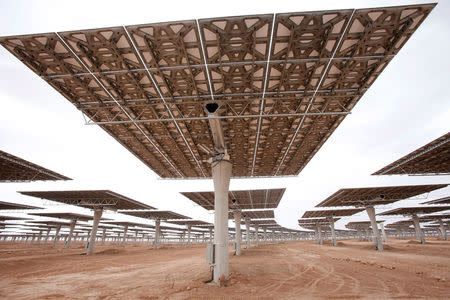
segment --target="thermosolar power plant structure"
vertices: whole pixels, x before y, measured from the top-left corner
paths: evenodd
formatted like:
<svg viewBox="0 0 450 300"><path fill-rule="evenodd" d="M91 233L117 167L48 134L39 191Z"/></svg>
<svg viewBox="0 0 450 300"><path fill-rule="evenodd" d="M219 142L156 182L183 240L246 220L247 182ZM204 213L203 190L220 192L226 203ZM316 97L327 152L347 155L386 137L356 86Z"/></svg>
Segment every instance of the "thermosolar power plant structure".
<svg viewBox="0 0 450 300"><path fill-rule="evenodd" d="M420 219L417 214L428 214L437 212L450 210L450 204L445 206L433 206L411 207L404 207L391 210L378 214L383 216L390 215L396 215L411 216L414 226L418 240L423 244L425 244L425 236L420 225ZM427 217L429 216L424 216Z"/></svg>
<svg viewBox="0 0 450 300"><path fill-rule="evenodd" d="M410 153L372 174L373 175L389 175L398 174L421 175L450 175L450 132L446 134L420 148Z"/></svg>
<svg viewBox="0 0 450 300"><path fill-rule="evenodd" d="M70 223L68 236L66 240L65 245L66 248L70 248L71 241L72 241L76 226L78 221L88 221L93 219L93 217L88 215L81 214L68 212L38 212L36 213L28 213L28 215L30 215L42 217L46 217L71 220L70 221ZM106 218L102 217L99 219L104 220L109 220ZM58 235L59 231L57 231Z"/></svg>
<svg viewBox="0 0 450 300"><path fill-rule="evenodd" d="M334 217L339 217L350 216L360 212L364 210L363 208L356 208L352 209L348 209L328 210L306 211L302 217L302 219L309 218L326 218L326 219L329 223L331 231L332 239L333 246L337 246L337 242L336 238L334 222L335 222Z"/></svg>
<svg viewBox="0 0 450 300"><path fill-rule="evenodd" d="M53 33L3 37L0 42L4 47L57 90L85 114L89 121L99 125L162 177L212 177L212 170L206 162L214 148L205 105L210 100L219 105L214 116L224 127L223 134L232 166L232 176L265 176L298 174L331 134L432 10L435 4L383 8L290 13L217 18Z"/></svg>
<svg viewBox="0 0 450 300"><path fill-rule="evenodd" d="M450 204L450 196L441 198L433 200L432 200L425 202L421 203L424 204Z"/></svg>
<svg viewBox="0 0 450 300"><path fill-rule="evenodd" d="M39 198L92 209L94 210L94 215L92 229L87 248L87 255L92 254L94 250L94 246L96 238L98 226L104 209L114 210L123 209L153 209L153 207L139 202L108 190L77 190L73 191L45 191L19 192L22 194ZM73 233L74 224L71 230Z"/></svg>
<svg viewBox="0 0 450 300"><path fill-rule="evenodd" d="M399 186L379 187L351 188L341 189L317 205L316 207L326 207L349 206L364 207L366 210L369 217L376 242L377 250L383 250L383 247L379 230L377 225L374 206L393 203L397 201L406 199L442 188L446 187L448 184L435 184L431 185L421 185Z"/></svg>
<svg viewBox="0 0 450 300"><path fill-rule="evenodd" d="M39 207L15 203L0 201L0 210L20 210L37 209L42 209Z"/></svg>
<svg viewBox="0 0 450 300"><path fill-rule="evenodd" d="M215 209L214 262L214 281L228 277L228 193L230 177L248 177L297 175L304 168L431 11L436 4L423 4L397 7L256 15L182 21L65 32L2 37L0 43L9 51L54 88L84 114L87 124L97 124L162 178L214 178L214 205L208 209Z"/></svg>
<svg viewBox="0 0 450 300"><path fill-rule="evenodd" d="M33 181L58 180L72 180L69 178L52 171L15 156L0 150L0 182L10 182Z"/></svg>
<svg viewBox="0 0 450 300"><path fill-rule="evenodd" d="M146 218L155 220L155 237L153 245L155 249L158 247L159 241L159 237L161 229L161 225L160 224L161 220L165 220L170 219L172 220L177 219L190 219L189 217L170 211L145 210L129 210L131 211L124 210L119 212L121 213L131 215L137 217Z"/></svg>

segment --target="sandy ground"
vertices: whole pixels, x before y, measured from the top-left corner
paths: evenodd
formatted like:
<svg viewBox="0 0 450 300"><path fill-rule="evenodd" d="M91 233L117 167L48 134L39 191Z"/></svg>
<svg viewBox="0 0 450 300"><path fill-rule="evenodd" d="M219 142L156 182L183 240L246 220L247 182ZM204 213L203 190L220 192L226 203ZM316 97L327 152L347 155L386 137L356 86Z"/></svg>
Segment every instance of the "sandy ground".
<svg viewBox="0 0 450 300"><path fill-rule="evenodd" d="M334 247L328 244L320 246L312 242L293 242L256 247L243 251L242 257L230 256L230 280L228 286L220 288L203 282L211 277L209 266L205 264L205 246L198 246L152 250L147 246L98 246L96 255L88 256L82 255L83 247L78 245L73 249L61 249L61 245L54 249L49 246L26 246L22 244L0 244L0 299L230 299L243 299L256 298L260 299L373 298L427 298L450 298L450 241L432 240L423 246L412 240L390 240L384 252L376 252L372 243L347 240Z"/></svg>

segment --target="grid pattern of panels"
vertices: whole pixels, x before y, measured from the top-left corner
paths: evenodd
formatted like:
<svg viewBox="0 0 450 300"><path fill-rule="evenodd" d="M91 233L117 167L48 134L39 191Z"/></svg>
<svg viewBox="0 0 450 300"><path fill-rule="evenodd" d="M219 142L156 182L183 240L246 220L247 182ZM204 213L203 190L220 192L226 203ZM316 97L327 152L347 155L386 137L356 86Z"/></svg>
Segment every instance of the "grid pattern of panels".
<svg viewBox="0 0 450 300"><path fill-rule="evenodd" d="M360 212L364 210L361 208L356 208L354 209L348 209L328 210L311 211L307 211L303 214L302 218L318 218L322 217L341 216L350 216Z"/></svg>
<svg viewBox="0 0 450 300"><path fill-rule="evenodd" d="M446 197L445 197L429 201L421 203L422 204L450 204L450 196Z"/></svg>
<svg viewBox="0 0 450 300"><path fill-rule="evenodd" d="M435 174L439 175L450 174L450 132L439 138L408 154L378 171L372 174L373 175L411 174Z"/></svg>
<svg viewBox="0 0 450 300"><path fill-rule="evenodd" d="M40 207L38 207L27 205L15 203L0 201L0 210L7 210L26 209L40 209Z"/></svg>
<svg viewBox="0 0 450 300"><path fill-rule="evenodd" d="M248 219L267 219L274 218L274 210L255 210L251 211L241 211L242 219L250 218ZM234 219L234 214L233 212L229 212L229 214L228 218L230 219Z"/></svg>
<svg viewBox="0 0 450 300"><path fill-rule="evenodd" d="M316 207L349 206L355 206L376 205L387 204L419 195L430 192L434 190L446 187L448 184L433 184L431 185L417 185L401 186L379 187L353 188L341 189L317 205Z"/></svg>
<svg viewBox="0 0 450 300"><path fill-rule="evenodd" d="M391 210L378 214L379 215L398 215L419 214L427 214L441 211L450 210L450 205L446 206L439 206L431 207L433 206L417 207L408 207L398 208Z"/></svg>
<svg viewBox="0 0 450 300"><path fill-rule="evenodd" d="M259 176L294 175L300 172L351 110L381 72L432 10L435 4L383 8L258 15L183 21L67 32L5 37L0 39L3 46L56 89L89 118L88 123L99 125L161 177L212 177L207 154L199 151L199 144L213 149L207 118L203 108L206 101L217 101L220 105L220 115L233 165L232 176Z"/></svg>
<svg viewBox="0 0 450 300"><path fill-rule="evenodd" d="M129 211L125 211L127 210L123 211L119 211L119 213L130 215L143 218L156 219L190 219L189 217L170 211L165 211L145 210L135 211L137 210Z"/></svg>
<svg viewBox="0 0 450 300"><path fill-rule="evenodd" d="M229 207L239 209L257 209L276 208L281 200L282 196L284 195L285 189L273 189L249 190L229 191ZM214 210L214 192L182 192L183 195L204 208L208 210Z"/></svg>
<svg viewBox="0 0 450 300"><path fill-rule="evenodd" d="M89 208L100 207L116 209L153 209L155 208L108 190L77 190L75 191L45 191L21 192L21 194L36 197L43 199Z"/></svg>
<svg viewBox="0 0 450 300"><path fill-rule="evenodd" d="M15 156L0 150L0 182L13 182L47 180L72 180L69 178L52 171Z"/></svg>
<svg viewBox="0 0 450 300"><path fill-rule="evenodd" d="M31 215L45 217L57 218L64 219L73 220L88 221L93 219L93 217L88 215L84 215L75 213L57 213L49 212L47 213L43 212L41 213L28 213L28 215ZM103 216L102 219L104 219Z"/></svg>

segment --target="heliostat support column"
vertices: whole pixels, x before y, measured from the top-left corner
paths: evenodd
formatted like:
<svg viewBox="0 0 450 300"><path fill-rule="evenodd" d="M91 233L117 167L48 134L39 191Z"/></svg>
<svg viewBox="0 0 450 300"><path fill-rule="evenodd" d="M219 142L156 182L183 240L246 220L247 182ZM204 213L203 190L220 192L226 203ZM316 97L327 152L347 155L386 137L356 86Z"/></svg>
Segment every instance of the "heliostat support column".
<svg viewBox="0 0 450 300"><path fill-rule="evenodd" d="M383 249L383 245L381 239L380 233L378 228L375 216L375 210L373 206L367 206L366 209L368 215L371 223L371 225L373 232L377 250L380 251L384 250Z"/></svg>
<svg viewBox="0 0 450 300"><path fill-rule="evenodd" d="M70 248L70 245L72 238L75 226L76 226L77 220L75 219L73 220L72 220L70 225L69 234L66 241L65 246L66 248Z"/></svg>
<svg viewBox="0 0 450 300"><path fill-rule="evenodd" d="M255 232L256 230L255 236L255 240L256 246L259 246L259 227L256 223L255 228Z"/></svg>
<svg viewBox="0 0 450 300"><path fill-rule="evenodd" d="M60 230L61 229L61 225L58 225L56 229L55 237L54 238L53 243L53 247L55 247L57 242L58 242Z"/></svg>
<svg viewBox="0 0 450 300"><path fill-rule="evenodd" d="M212 172L214 184L214 195L215 201L214 206L215 210L214 221L214 234L215 254L214 277L214 281L217 282L223 277L227 280L229 275L228 266L228 200L229 184L231 175L232 165L229 160L222 159L212 163Z"/></svg>
<svg viewBox="0 0 450 300"><path fill-rule="evenodd" d="M124 246L126 242L128 227L128 225L125 225L124 227L123 238L122 242L122 246Z"/></svg>
<svg viewBox="0 0 450 300"><path fill-rule="evenodd" d="M383 237L383 240L386 244L388 241L387 236L385 230L384 225L382 222L380 225Z"/></svg>
<svg viewBox="0 0 450 300"><path fill-rule="evenodd" d="M263 239L264 237L264 245L268 244L267 243L267 229L264 225L263 229L263 233L264 235Z"/></svg>
<svg viewBox="0 0 450 300"><path fill-rule="evenodd" d="M153 246L154 249L157 249L158 247L159 242L160 228L160 219L156 219L155 222L155 236Z"/></svg>
<svg viewBox="0 0 450 300"><path fill-rule="evenodd" d="M235 210L234 213L235 227L236 231L235 238L236 248L235 255L241 255L241 244L242 240L241 223L242 214L241 213L239 210Z"/></svg>
<svg viewBox="0 0 450 300"><path fill-rule="evenodd" d="M250 247L250 219L248 218L245 219L246 233L246 248L249 249Z"/></svg>
<svg viewBox="0 0 450 300"><path fill-rule="evenodd" d="M187 246L190 246L191 240L191 225L187 225Z"/></svg>
<svg viewBox="0 0 450 300"><path fill-rule="evenodd" d="M412 215L412 221L413 219L414 226L418 240L422 243L420 244L425 244L425 240L423 232L420 226L420 224L418 216L415 214Z"/></svg>
<svg viewBox="0 0 450 300"><path fill-rule="evenodd" d="M102 239L102 243L100 244L104 245L106 237L107 230L106 226L104 229L103 227Z"/></svg>
<svg viewBox="0 0 450 300"><path fill-rule="evenodd" d="M332 242L333 246L337 246L336 236L335 232L334 221L333 217L328 217L329 223L330 221L331 234L332 238Z"/></svg>
<svg viewBox="0 0 450 300"><path fill-rule="evenodd" d="M446 228L445 228L442 220L439 220L439 227L441 234L442 238L446 240L448 240L447 234L446 232Z"/></svg>
<svg viewBox="0 0 450 300"><path fill-rule="evenodd" d="M320 224L317 224L316 227L317 237L317 241L321 246L323 243L323 241L321 231Z"/></svg>
<svg viewBox="0 0 450 300"><path fill-rule="evenodd" d="M93 253L96 239L97 235L98 224L99 224L101 216L102 216L103 210L102 208L98 209L95 209L94 212L94 216L92 228L91 233L89 239L89 243L87 249L87 255L89 255Z"/></svg>

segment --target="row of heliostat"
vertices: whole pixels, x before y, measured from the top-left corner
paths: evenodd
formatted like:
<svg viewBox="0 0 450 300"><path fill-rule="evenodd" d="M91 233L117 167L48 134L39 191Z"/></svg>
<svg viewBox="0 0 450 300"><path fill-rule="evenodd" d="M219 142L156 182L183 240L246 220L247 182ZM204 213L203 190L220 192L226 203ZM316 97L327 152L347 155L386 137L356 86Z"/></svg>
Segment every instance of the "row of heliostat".
<svg viewBox="0 0 450 300"><path fill-rule="evenodd" d="M333 244L336 244L336 235L334 231L334 222L343 217L348 217L358 213L365 209L369 216L370 221L354 222L349 222L346 227L353 230L372 229L375 237L378 250L382 249L381 239L377 224L381 222L381 233L386 236L383 221L376 221L374 206L389 204L402 200L408 199L446 187L449 184L428 184L426 185L418 185L375 187L341 189L320 203L315 207L350 207L352 208L306 211L298 221L300 226L309 229L314 229L318 234L324 229L332 232ZM404 175L450 175L450 132L440 137L401 158L376 172L372 175L390 175L395 174ZM378 215L389 216L398 215L408 217L408 219L389 224L385 227L390 228L390 233L395 234L399 230L408 229L413 224L419 240L424 243L425 239L420 223L424 221L426 227L439 227L443 237L447 238L445 225L449 222L450 214L445 212L450 210L449 197L443 198L425 202L426 206L410 207L402 207L384 212ZM436 206L429 206L429 204L439 204ZM442 214L433 214L439 212Z"/></svg>

